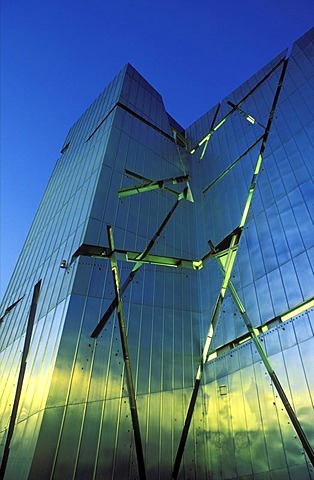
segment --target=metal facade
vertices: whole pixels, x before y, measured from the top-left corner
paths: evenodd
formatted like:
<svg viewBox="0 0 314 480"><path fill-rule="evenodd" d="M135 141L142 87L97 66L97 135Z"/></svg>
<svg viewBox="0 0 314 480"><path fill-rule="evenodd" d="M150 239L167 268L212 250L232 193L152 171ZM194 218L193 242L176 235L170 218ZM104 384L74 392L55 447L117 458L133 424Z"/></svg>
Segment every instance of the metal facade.
<svg viewBox="0 0 314 480"><path fill-rule="evenodd" d="M314 247L313 220L314 184L314 29L295 42L290 54L283 52L222 102L184 131L166 111L161 96L128 64L71 128L16 266L0 309L0 439L1 476L6 479L190 479L313 479L314 417L313 413ZM41 289L34 305L34 286Z"/></svg>

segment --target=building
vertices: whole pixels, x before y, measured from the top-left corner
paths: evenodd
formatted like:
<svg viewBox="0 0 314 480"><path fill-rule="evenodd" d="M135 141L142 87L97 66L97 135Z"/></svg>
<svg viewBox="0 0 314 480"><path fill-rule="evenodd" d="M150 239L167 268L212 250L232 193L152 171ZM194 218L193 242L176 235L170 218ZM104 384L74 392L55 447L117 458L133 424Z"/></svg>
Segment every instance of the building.
<svg viewBox="0 0 314 480"><path fill-rule="evenodd" d="M4 479L168 479L262 479L313 478L314 446L313 398L314 262L313 206L314 142L314 29L295 42L290 53L284 52L185 130L167 113L161 97L130 64L126 66L70 129L2 302L0 330L1 399L0 404L1 474Z"/></svg>

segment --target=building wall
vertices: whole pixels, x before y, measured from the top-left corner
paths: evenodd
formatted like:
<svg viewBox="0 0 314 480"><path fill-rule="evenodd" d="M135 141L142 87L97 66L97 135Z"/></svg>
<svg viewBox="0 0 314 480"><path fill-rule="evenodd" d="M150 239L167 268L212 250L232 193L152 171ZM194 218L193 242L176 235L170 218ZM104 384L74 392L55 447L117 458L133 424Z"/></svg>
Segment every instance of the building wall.
<svg viewBox="0 0 314 480"><path fill-rule="evenodd" d="M107 225L112 225L116 248L142 253L174 205L185 183L130 196L118 198L118 188L141 184L138 179L126 174L125 168L153 181L190 174L190 186L195 202L182 199L151 250L155 255L204 261L202 269L143 264L123 296L123 303L147 475L148 479L170 478L213 307L223 280L215 259L208 256L208 239L217 245L239 225L262 141L257 141L263 135L284 63L285 51L185 131L189 150L175 143L171 126L179 129L167 114L160 95L128 64L71 128L21 254L1 307L1 393L0 428L3 450L15 389L33 285L41 278L42 285L22 393L5 478L78 478L139 478L118 323L114 312L96 340L90 335L115 295L109 260L82 255L71 259L81 244L108 246ZM310 366L313 331L312 309L283 323L276 318L313 295L313 161L313 32L296 42L290 55L247 222L243 230L231 279L255 327L265 326L260 338L312 445L313 379ZM217 356L206 364L178 478L266 478L312 478L311 467L251 341L238 345L247 330L232 298L227 292L216 326L210 352ZM234 111L212 135L201 160L201 146L192 154L188 153L231 109L227 101L236 103L253 90L240 107L260 123L250 124L239 111ZM119 260L118 267L122 284L135 263ZM256 145L211 188L206 188L256 141ZM59 269L61 259L67 259L67 269ZM22 298L7 314L5 309Z"/></svg>
<svg viewBox="0 0 314 480"><path fill-rule="evenodd" d="M64 326L67 315L75 309L71 296L72 287L76 272L75 265L72 272L66 273L59 268L62 258L70 258L71 254L83 241L91 208L92 200L97 183L112 121L112 114L103 125L102 136L98 131L98 140L91 144L85 141L88 137L90 131L87 122L79 122L79 132L57 163L44 195L20 256L2 303L2 315L8 307L21 298L19 303L4 317L1 326L1 430L3 447L11 411L25 334L33 287L38 280L43 279L30 351L28 358L26 374L7 471L8 478L21 478L28 473L40 428ZM106 88L103 97L114 96L118 98L121 80L121 75ZM107 103L103 106L100 98L94 102L95 111L99 109L99 102L107 114Z"/></svg>
<svg viewBox="0 0 314 480"><path fill-rule="evenodd" d="M280 324L278 318L295 306L313 297L313 201L314 197L313 174L313 29L293 46L286 69L251 207L240 241L231 279L254 327L264 326L260 339L311 444L314 440L313 421L313 370L310 366L313 346L313 307ZM273 384L252 341L234 348L247 331L242 316L231 295L227 292L216 326L210 352L218 352L218 357L207 363L205 369L204 403L209 467L212 478L312 478L313 470ZM283 66L282 63L254 92L254 87L267 75L284 55L280 55L260 72L239 88L219 106L215 125L230 111L228 100L238 104L249 91L253 91L241 107L261 124L251 124L236 110L211 137L205 154L195 167L201 173L200 188L203 193L199 242L204 256L208 238L216 245L238 225L260 149L261 141L210 189L205 189L259 138L268 117ZM222 281L222 276L215 261L211 260L200 272L204 331L204 337ZM190 129L194 141L205 137L204 119L199 119ZM200 154L201 146L194 155Z"/></svg>

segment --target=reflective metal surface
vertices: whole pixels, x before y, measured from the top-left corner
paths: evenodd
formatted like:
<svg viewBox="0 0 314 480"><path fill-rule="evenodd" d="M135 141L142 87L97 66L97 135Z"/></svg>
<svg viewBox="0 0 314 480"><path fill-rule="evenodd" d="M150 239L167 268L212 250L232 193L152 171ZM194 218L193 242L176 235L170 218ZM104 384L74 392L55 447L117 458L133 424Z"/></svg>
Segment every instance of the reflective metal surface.
<svg viewBox="0 0 314 480"><path fill-rule="evenodd" d="M82 245L108 247L107 226L112 225L120 284L132 277L122 296L125 323L147 479L171 478L197 372L201 364L202 375L177 473L179 479L314 479L314 469L249 333L238 303L226 287L208 351L208 361L201 363L210 322L223 280L220 261L224 269L233 231L239 234L233 246L235 254L229 277L259 340L312 449L314 445L313 390L313 330L314 260L313 209L314 189L313 94L314 30L294 44L284 72L286 51L282 53L227 98L184 131L165 111L161 96L128 64L71 128L27 238L0 309L0 454L2 458L15 393L33 287L42 278L41 288L21 396L4 479L139 479L139 474L119 328L115 308L95 337L90 336L117 294L110 269L110 252L94 257ZM280 92L267 139L264 134L279 83ZM182 178L189 183L162 184L160 180ZM177 196L180 200L166 223ZM258 159L264 140L262 164ZM190 194L181 195L187 185ZM136 277L130 273L138 265ZM245 206L251 190L251 203ZM149 188L142 179L150 179ZM119 196L119 191L133 194Z"/></svg>

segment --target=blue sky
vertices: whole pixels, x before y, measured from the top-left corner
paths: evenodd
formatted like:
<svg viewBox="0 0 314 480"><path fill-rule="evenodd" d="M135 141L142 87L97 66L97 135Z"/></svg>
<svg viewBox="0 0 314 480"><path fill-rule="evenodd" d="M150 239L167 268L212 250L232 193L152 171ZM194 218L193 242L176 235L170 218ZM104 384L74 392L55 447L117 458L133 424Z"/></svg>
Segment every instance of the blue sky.
<svg viewBox="0 0 314 480"><path fill-rule="evenodd" d="M110 2L105 0L44 0L1 0L1 142L0 297L2 297L68 130L73 123L128 61L162 94L168 112L185 127L218 102L311 27L314 19L314 0L285 1L281 0L221 0L215 3L210 0L189 1L161 0L154 2L139 0Z"/></svg>

